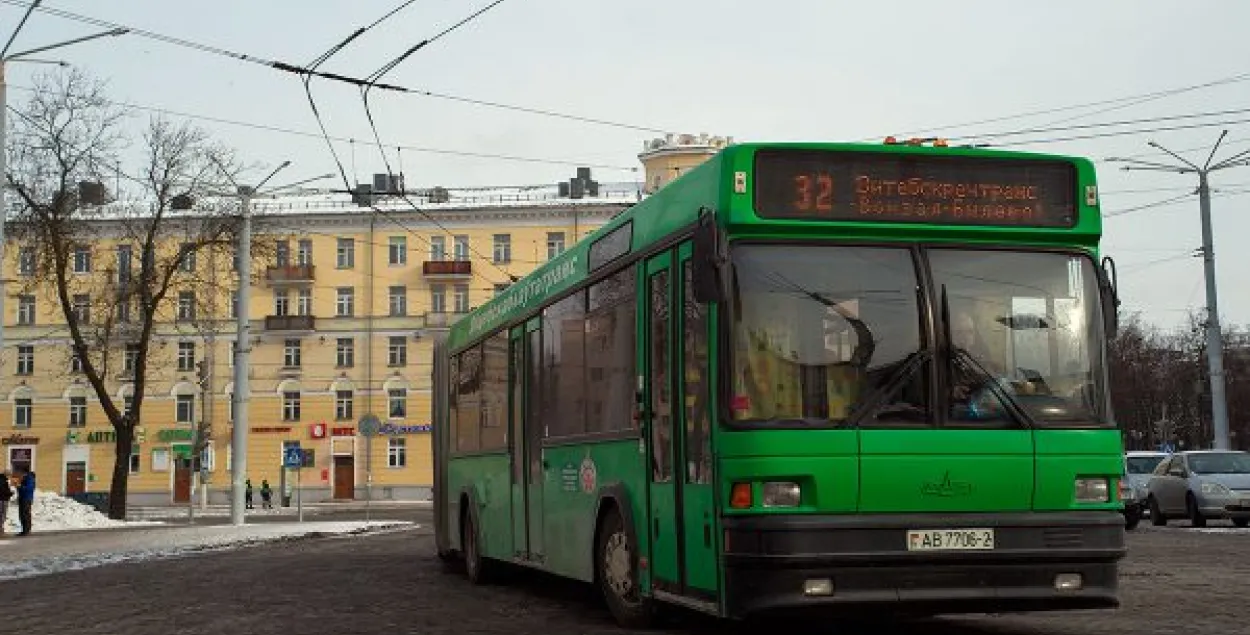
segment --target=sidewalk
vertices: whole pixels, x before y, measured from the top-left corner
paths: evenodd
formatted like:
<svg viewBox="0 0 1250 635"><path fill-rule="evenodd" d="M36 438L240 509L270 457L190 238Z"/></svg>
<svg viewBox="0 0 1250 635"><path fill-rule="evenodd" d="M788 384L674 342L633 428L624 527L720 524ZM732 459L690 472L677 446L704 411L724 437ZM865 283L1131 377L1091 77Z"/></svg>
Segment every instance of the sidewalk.
<svg viewBox="0 0 1250 635"><path fill-rule="evenodd" d="M432 508L433 502L428 500L375 500L368 503L363 500L327 501L302 504L304 516L349 511L364 511L367 505L370 509L421 508ZM144 520L185 519L188 515L188 506L184 504L178 505L134 507L129 507L127 511L127 521ZM298 516L299 509L294 503L289 507L276 506L271 509L264 509L258 504L252 509L245 510L245 517L264 516ZM194 509L194 517L217 517L230 516L230 506L226 504L211 504L205 507L195 504Z"/></svg>

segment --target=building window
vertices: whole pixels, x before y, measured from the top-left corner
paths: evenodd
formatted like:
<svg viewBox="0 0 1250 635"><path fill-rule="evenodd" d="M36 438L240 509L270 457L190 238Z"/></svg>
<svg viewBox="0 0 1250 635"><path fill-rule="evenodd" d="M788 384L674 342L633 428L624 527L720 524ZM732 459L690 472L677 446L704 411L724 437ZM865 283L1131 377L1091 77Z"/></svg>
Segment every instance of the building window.
<svg viewBox="0 0 1250 635"><path fill-rule="evenodd" d="M123 373L130 375L136 372L139 352L137 344L127 344L124 352L123 363Z"/></svg>
<svg viewBox="0 0 1250 635"><path fill-rule="evenodd" d="M273 291L275 316L285 316L289 315L289 291L276 289Z"/></svg>
<svg viewBox="0 0 1250 635"><path fill-rule="evenodd" d="M446 260L446 247L445 236L437 235L439 236L431 236L429 241L430 245L430 261L441 261Z"/></svg>
<svg viewBox="0 0 1250 635"><path fill-rule="evenodd" d="M180 251L182 255L182 260L180 264L180 269L184 272L194 272L196 268L196 255L195 246L190 243L183 243L180 247Z"/></svg>
<svg viewBox="0 0 1250 635"><path fill-rule="evenodd" d="M190 321L195 319L195 293L192 291L180 291L178 295L178 302L177 317L179 321Z"/></svg>
<svg viewBox="0 0 1250 635"><path fill-rule="evenodd" d="M389 316L404 316L407 314L406 291L406 286L391 286L389 289Z"/></svg>
<svg viewBox="0 0 1250 635"><path fill-rule="evenodd" d="M121 298L117 304L117 319L119 323L129 323L131 320L131 300L128 298Z"/></svg>
<svg viewBox="0 0 1250 635"><path fill-rule="evenodd" d="M355 253L354 244L354 239L348 238L337 238L337 268L344 269L354 268L354 257Z"/></svg>
<svg viewBox="0 0 1250 635"><path fill-rule="evenodd" d="M298 291L297 310L297 314L301 316L308 316L312 314L312 304L313 300L312 293L312 289L304 288Z"/></svg>
<svg viewBox="0 0 1250 635"><path fill-rule="evenodd" d="M301 239L298 241L297 260L297 264L303 266L312 265L312 241L309 239Z"/></svg>
<svg viewBox="0 0 1250 635"><path fill-rule="evenodd" d="M344 421L353 419L353 392L350 390L336 390L335 407L335 414L336 420Z"/></svg>
<svg viewBox="0 0 1250 635"><path fill-rule="evenodd" d="M178 342L178 370L182 372L188 372L194 370L195 360L195 342Z"/></svg>
<svg viewBox="0 0 1250 635"><path fill-rule="evenodd" d="M455 304L454 311L457 313L465 313L469 312L469 290L467 284L456 284L454 290L454 300Z"/></svg>
<svg viewBox="0 0 1250 635"><path fill-rule="evenodd" d="M279 240L275 242L275 265L279 267L287 267L290 263L290 245L288 240Z"/></svg>
<svg viewBox="0 0 1250 635"><path fill-rule="evenodd" d="M560 255L565 249L565 232L548 232L547 237L547 258L550 260Z"/></svg>
<svg viewBox="0 0 1250 635"><path fill-rule="evenodd" d="M19 345L18 348L16 375L32 375L34 371L34 349L33 345Z"/></svg>
<svg viewBox="0 0 1250 635"><path fill-rule="evenodd" d="M498 264L511 263L511 236L508 234L495 234L493 237L493 261Z"/></svg>
<svg viewBox="0 0 1250 635"><path fill-rule="evenodd" d="M301 366L301 341L298 339L286 339L284 345L284 366L287 368L297 368Z"/></svg>
<svg viewBox="0 0 1250 635"><path fill-rule="evenodd" d="M466 235L457 235L453 237L454 243L454 255L456 261L465 261L469 260L469 255L470 251L469 246L469 237Z"/></svg>
<svg viewBox="0 0 1250 635"><path fill-rule="evenodd" d="M85 246L80 246L75 248L73 256L73 272L80 274L90 273L91 269L91 255L90 248Z"/></svg>
<svg viewBox="0 0 1250 635"><path fill-rule="evenodd" d="M406 439L400 438L390 438L388 441L388 467L395 468L401 468L406 466Z"/></svg>
<svg viewBox="0 0 1250 635"><path fill-rule="evenodd" d="M14 422L14 427L21 429L30 429L33 418L33 401L29 398L19 398L15 399Z"/></svg>
<svg viewBox="0 0 1250 635"><path fill-rule="evenodd" d="M390 366L405 366L407 363L407 357L406 338L401 336L389 337L388 350L388 362Z"/></svg>
<svg viewBox="0 0 1250 635"><path fill-rule="evenodd" d="M230 315L232 319L236 319L239 314L239 304L238 289L231 291L230 298Z"/></svg>
<svg viewBox="0 0 1250 635"><path fill-rule="evenodd" d="M447 313L446 292L444 285L438 284L430 286L431 298L431 313Z"/></svg>
<svg viewBox="0 0 1250 635"><path fill-rule="evenodd" d="M31 247L21 247L19 251L18 266L19 274L23 276L34 276L36 267L36 255L35 250Z"/></svg>
<svg viewBox="0 0 1250 635"><path fill-rule="evenodd" d="M407 406L406 397L406 389L390 389L388 392L388 417L396 419L402 419L406 417Z"/></svg>
<svg viewBox="0 0 1250 635"><path fill-rule="evenodd" d="M72 300L72 314L76 322L81 325L86 325L90 324L90 297L86 294L75 294Z"/></svg>
<svg viewBox="0 0 1250 635"><path fill-rule="evenodd" d="M128 418L133 408L133 403L134 399L132 395L126 395L123 399L123 403L122 416Z"/></svg>
<svg viewBox="0 0 1250 635"><path fill-rule="evenodd" d="M70 369L71 373L81 373L85 372L85 365L82 356L75 351L71 353L70 360Z"/></svg>
<svg viewBox="0 0 1250 635"><path fill-rule="evenodd" d="M350 317L354 315L354 288L348 287L337 288L336 309L336 315L339 317Z"/></svg>
<svg viewBox="0 0 1250 635"><path fill-rule="evenodd" d="M400 266L407 264L407 244L406 237L402 236L389 236L388 253L388 264L395 266Z"/></svg>
<svg viewBox="0 0 1250 635"><path fill-rule="evenodd" d="M18 295L17 320L17 325L35 325L36 311L35 297L32 295Z"/></svg>
<svg viewBox="0 0 1250 635"><path fill-rule="evenodd" d="M338 338L336 348L336 366L342 368L349 368L354 366L354 340L350 338Z"/></svg>
<svg viewBox="0 0 1250 635"><path fill-rule="evenodd" d="M69 420L69 427L81 428L87 426L87 399L83 396L70 397Z"/></svg>
<svg viewBox="0 0 1250 635"><path fill-rule="evenodd" d="M194 419L194 395L177 395L176 400L176 423L193 423Z"/></svg>
<svg viewBox="0 0 1250 635"><path fill-rule="evenodd" d="M288 391L283 393L283 421L299 421L301 412L300 393L296 391Z"/></svg>

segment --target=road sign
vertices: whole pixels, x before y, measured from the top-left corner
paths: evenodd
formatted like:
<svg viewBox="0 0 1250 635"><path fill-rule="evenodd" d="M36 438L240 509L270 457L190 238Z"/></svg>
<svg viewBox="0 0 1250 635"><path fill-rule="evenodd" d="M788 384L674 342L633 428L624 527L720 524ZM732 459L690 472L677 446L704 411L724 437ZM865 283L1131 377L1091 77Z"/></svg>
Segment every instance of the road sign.
<svg viewBox="0 0 1250 635"><path fill-rule="evenodd" d="M297 468L303 465L303 450L297 446L293 447L287 447L284 452L283 466L287 468Z"/></svg>
<svg viewBox="0 0 1250 635"><path fill-rule="evenodd" d="M358 426L360 434L367 437L371 437L377 434L381 425L381 420L375 415L370 413L363 416L360 420Z"/></svg>

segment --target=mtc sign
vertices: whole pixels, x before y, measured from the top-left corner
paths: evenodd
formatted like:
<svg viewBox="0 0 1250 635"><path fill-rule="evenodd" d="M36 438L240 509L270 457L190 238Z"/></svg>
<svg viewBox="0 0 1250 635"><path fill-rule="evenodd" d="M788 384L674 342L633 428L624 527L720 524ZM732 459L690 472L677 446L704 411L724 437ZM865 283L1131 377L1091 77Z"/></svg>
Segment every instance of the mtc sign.
<svg viewBox="0 0 1250 635"><path fill-rule="evenodd" d="M382 435L389 435L393 436L400 435L422 433L427 433L431 431L433 427L429 424L419 425L398 425L390 423L384 423L378 428L378 433Z"/></svg>

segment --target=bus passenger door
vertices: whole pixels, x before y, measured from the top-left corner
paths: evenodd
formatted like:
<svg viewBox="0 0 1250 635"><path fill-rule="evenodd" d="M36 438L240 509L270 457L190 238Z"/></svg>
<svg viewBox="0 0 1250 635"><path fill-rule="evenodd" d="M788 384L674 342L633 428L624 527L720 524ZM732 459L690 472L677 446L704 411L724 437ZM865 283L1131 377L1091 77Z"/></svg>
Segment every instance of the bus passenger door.
<svg viewBox="0 0 1250 635"><path fill-rule="evenodd" d="M509 395L509 435L512 531L514 556L527 559L529 555L526 474L526 431L525 420L527 391L526 386L527 371L526 338L524 327L515 327L510 334Z"/></svg>
<svg viewBox="0 0 1250 635"><path fill-rule="evenodd" d="M672 296L671 252L647 260L643 282L644 310L640 312L640 346L642 350L639 383L644 393L644 422L647 439L649 482L647 530L649 534L651 579L653 588L673 593L680 593L682 578L681 572L680 517L677 513L677 481L674 477L675 420L673 367Z"/></svg>
<svg viewBox="0 0 1250 635"><path fill-rule="evenodd" d="M524 427L525 480L528 558L542 563L544 554L543 491L546 471L544 461L542 444L544 428L541 413L541 388L539 380L541 359L541 323L539 318L535 318L525 325L524 350L525 366L524 381L526 388Z"/></svg>
<svg viewBox="0 0 1250 635"><path fill-rule="evenodd" d="M675 403L674 436L677 441L674 454L678 458L676 507L682 533L682 594L702 600L715 602L718 597L718 562L715 536L714 489L712 474L711 434L713 373L710 365L709 307L695 301L692 285L692 245L687 241L678 250L678 273L681 282L673 296L682 300L672 312L674 337L671 359L675 361L674 368L679 368Z"/></svg>

